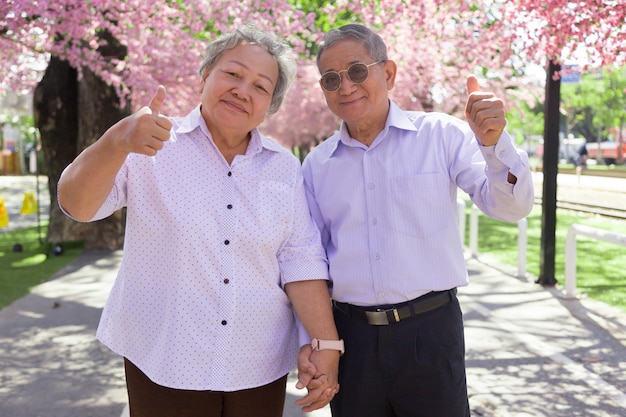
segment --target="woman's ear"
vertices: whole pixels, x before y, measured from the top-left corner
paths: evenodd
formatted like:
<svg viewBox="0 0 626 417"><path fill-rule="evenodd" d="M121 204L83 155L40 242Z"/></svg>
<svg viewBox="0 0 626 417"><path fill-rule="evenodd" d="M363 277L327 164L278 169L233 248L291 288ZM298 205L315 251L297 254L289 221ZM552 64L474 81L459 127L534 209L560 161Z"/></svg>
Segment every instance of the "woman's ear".
<svg viewBox="0 0 626 417"><path fill-rule="evenodd" d="M208 77L210 73L210 69L207 67L204 71L203 76L202 74L201 80L199 84L199 93L202 94L206 80Z"/></svg>

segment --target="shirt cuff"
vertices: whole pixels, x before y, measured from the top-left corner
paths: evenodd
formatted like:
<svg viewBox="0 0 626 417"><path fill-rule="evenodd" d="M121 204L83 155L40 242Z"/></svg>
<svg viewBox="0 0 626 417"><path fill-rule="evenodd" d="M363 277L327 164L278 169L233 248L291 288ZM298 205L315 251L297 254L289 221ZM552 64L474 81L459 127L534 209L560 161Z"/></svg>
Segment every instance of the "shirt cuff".
<svg viewBox="0 0 626 417"><path fill-rule="evenodd" d="M505 131L504 131L496 145L490 146L481 146L480 149L487 164L488 168L492 173L499 172L510 172L514 175L522 170L529 163L522 158L521 158L511 136Z"/></svg>

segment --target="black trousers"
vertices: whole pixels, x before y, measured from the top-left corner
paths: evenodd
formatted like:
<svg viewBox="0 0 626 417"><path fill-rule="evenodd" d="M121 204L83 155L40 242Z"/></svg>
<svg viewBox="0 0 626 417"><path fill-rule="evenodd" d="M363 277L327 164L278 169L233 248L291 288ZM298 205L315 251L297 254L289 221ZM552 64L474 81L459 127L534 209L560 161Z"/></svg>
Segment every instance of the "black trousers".
<svg viewBox="0 0 626 417"><path fill-rule="evenodd" d="M470 417L466 383L464 328L458 299L454 298L451 302L437 309L407 320L385 326L370 325L363 321L352 319L335 309L335 320L340 337L344 339L346 350L340 361L339 375L340 391L331 403L332 417Z"/></svg>
<svg viewBox="0 0 626 417"><path fill-rule="evenodd" d="M231 392L182 390L165 387L154 383L137 367L125 358L125 367L130 413L130 417L242 417L246 416L263 417L282 417L286 393L287 375L272 383L261 387Z"/></svg>

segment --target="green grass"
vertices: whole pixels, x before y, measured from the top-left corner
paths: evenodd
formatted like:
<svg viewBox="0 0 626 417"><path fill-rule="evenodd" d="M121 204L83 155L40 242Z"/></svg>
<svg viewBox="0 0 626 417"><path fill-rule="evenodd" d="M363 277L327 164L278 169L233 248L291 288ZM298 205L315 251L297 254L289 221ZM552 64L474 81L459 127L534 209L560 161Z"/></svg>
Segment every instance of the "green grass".
<svg viewBox="0 0 626 417"><path fill-rule="evenodd" d="M609 165L601 164L597 164L589 163L585 169L587 173L592 172L600 173L609 172L611 176L615 175L616 173L620 173L626 176L626 164ZM543 164L543 160L534 156L530 156L530 164L533 169L537 169L539 167ZM559 163L558 168L560 171L575 170L576 167L570 163Z"/></svg>
<svg viewBox="0 0 626 417"><path fill-rule="evenodd" d="M577 240L576 274L577 292L619 308L626 311L626 247L578 235ZM518 231L517 224L510 224L491 219L481 214L478 218L478 252L488 254L504 264L517 267L517 241ZM566 237L569 227L573 224L579 224L626 235L626 222L576 214L559 210L557 214L555 258L555 277L559 285L565 287L565 253ZM541 214L540 207L536 207L528 218L527 272L535 276L540 276ZM466 232L466 245L469 245L469 220Z"/></svg>
<svg viewBox="0 0 626 417"><path fill-rule="evenodd" d="M40 236L45 237L47 230L47 223L43 223L41 229L41 234L36 226L16 230L0 234L0 309L6 306L15 300L29 293L33 287L48 280L64 267L76 259L83 249L82 243L76 242L61 244L63 251L58 257L53 254L51 245L45 243L40 243ZM15 244L21 244L23 249L20 253L13 250Z"/></svg>
<svg viewBox="0 0 626 417"><path fill-rule="evenodd" d="M592 164L588 164L585 169L592 171L600 171L604 172L609 171L617 171L626 172L626 165L616 165ZM576 167L572 164L559 164L559 169L575 169Z"/></svg>

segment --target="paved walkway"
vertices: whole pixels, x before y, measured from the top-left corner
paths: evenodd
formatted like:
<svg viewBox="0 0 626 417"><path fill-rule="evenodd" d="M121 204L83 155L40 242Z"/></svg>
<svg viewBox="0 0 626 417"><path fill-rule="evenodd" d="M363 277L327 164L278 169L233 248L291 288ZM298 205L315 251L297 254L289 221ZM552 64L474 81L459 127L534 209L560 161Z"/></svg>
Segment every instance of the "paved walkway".
<svg viewBox="0 0 626 417"><path fill-rule="evenodd" d="M515 269L502 266L481 254L478 258L467 258L471 284L459 290L459 297L465 314L468 382L472 415L490 417L626 417L626 313L590 299L567 300L558 288L544 288L534 283L534 277L517 278ZM125 415L126 399L122 360L96 341L94 335L102 308L115 277L123 252L98 251L85 253L49 281L38 286L28 295L0 311L0 417L115 417ZM304 417L293 403L300 394L294 387L296 379L290 378L284 417ZM326 409L307 415L311 417L330 417L330 412Z"/></svg>
<svg viewBox="0 0 626 417"><path fill-rule="evenodd" d="M626 314L590 299L564 300L557 289L545 289L525 279L516 278L513 272L493 267L489 260L468 258L472 284L458 292L466 318L468 382L474 416L541 417L605 417L626 416ZM126 402L122 361L93 338L102 307L113 281L123 252L111 252L87 252L53 279L37 287L28 295L0 311L0 415L10 417L109 417L122 415ZM285 417L303 416L293 404L298 395L292 379L289 384ZM331 415L327 409L309 415L324 417Z"/></svg>

